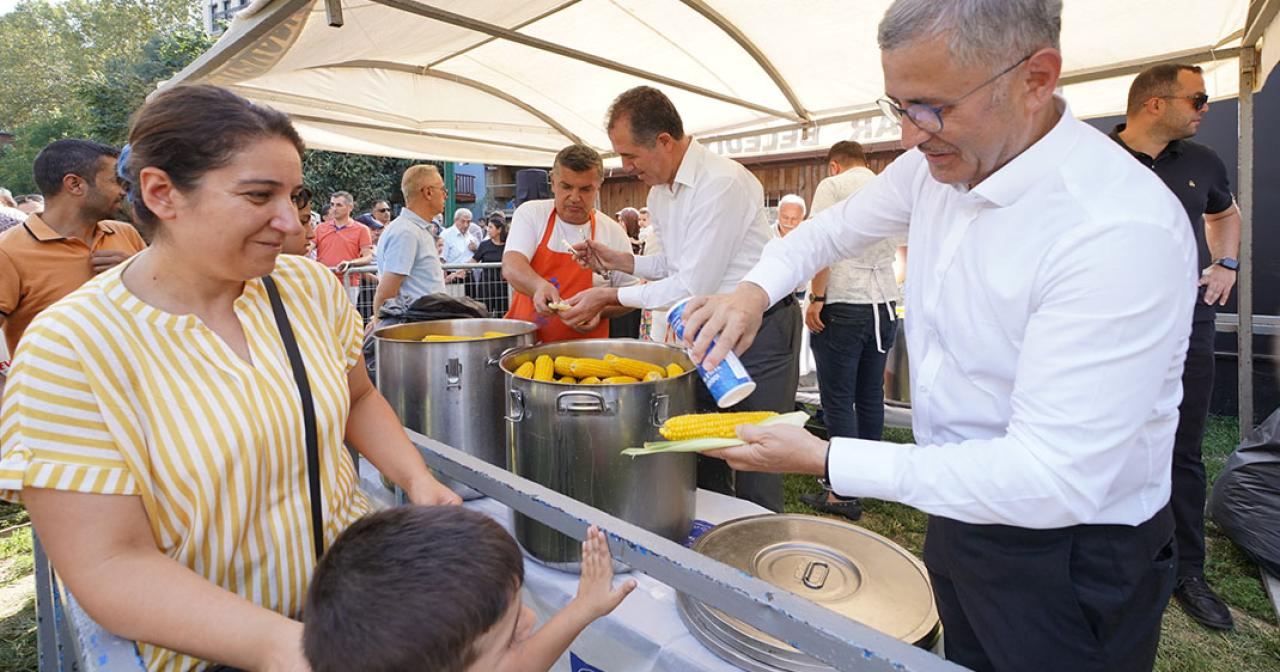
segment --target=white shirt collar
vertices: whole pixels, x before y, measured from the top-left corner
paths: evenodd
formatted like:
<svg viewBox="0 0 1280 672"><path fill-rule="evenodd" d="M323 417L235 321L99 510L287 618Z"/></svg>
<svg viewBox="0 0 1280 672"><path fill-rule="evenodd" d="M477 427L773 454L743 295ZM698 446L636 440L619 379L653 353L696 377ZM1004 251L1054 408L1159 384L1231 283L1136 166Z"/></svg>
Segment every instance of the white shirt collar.
<svg viewBox="0 0 1280 672"><path fill-rule="evenodd" d="M1060 110L1061 116L1050 131L972 189L971 193L999 207L1007 207L1016 201L1040 181L1046 174L1060 166L1062 158L1076 142L1079 132L1080 122L1073 117L1069 106L1064 99L1054 95L1054 103Z"/></svg>

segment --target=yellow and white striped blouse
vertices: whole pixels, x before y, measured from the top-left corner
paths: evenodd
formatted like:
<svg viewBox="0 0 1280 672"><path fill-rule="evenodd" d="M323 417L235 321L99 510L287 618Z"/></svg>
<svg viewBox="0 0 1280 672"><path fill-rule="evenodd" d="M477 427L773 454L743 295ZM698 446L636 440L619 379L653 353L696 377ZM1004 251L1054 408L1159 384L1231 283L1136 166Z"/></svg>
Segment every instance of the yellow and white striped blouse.
<svg viewBox="0 0 1280 672"><path fill-rule="evenodd" d="M142 497L158 549L212 582L280 614L298 616L314 564L301 406L291 370L262 281L250 280L234 306L248 342L252 363L246 363L194 315L172 315L149 306L130 293L121 280L125 263L99 276L41 314L24 335L8 379L0 425L0 498L17 501L24 487ZM282 254L273 273L297 337L315 399L321 456L326 543L369 509L342 441L350 404L347 371L356 364L361 346L361 321L335 277L318 263ZM140 653L149 670L203 669L197 659L139 642Z"/></svg>

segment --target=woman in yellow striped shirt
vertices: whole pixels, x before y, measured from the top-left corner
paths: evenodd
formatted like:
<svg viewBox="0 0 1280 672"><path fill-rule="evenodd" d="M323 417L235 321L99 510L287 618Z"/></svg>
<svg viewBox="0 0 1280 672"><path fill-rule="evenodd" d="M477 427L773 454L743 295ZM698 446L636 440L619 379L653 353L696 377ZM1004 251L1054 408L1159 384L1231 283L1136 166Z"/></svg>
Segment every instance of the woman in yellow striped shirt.
<svg viewBox="0 0 1280 672"><path fill-rule="evenodd" d="M290 196L302 189L302 142L285 116L215 87L173 88L146 104L135 119L126 169L135 216L154 231L153 246L83 286L34 320L15 357L0 419L0 497L24 501L55 568L89 614L110 631L136 641L149 670L206 669L210 661L253 670L305 670L298 618L314 563L302 402L263 280L271 275L292 325L313 397L319 451L323 536L327 543L368 509L343 442L351 444L418 503L458 503L458 498L431 475L388 404L371 385L361 358L361 321L333 274L303 257L279 256L283 240L301 226Z"/></svg>

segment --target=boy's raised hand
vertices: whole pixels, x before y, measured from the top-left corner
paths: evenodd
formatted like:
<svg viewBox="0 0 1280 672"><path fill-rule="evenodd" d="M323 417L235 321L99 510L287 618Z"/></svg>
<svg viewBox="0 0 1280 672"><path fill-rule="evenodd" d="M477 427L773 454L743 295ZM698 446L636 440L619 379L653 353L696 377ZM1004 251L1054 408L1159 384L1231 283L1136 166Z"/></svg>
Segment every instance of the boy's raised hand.
<svg viewBox="0 0 1280 672"><path fill-rule="evenodd" d="M612 584L613 577L612 558L609 553L606 536L593 525L588 528L587 537L582 544L582 554L581 573L576 599L593 619L601 617L613 611L621 602L638 585L634 579L628 579L615 589Z"/></svg>

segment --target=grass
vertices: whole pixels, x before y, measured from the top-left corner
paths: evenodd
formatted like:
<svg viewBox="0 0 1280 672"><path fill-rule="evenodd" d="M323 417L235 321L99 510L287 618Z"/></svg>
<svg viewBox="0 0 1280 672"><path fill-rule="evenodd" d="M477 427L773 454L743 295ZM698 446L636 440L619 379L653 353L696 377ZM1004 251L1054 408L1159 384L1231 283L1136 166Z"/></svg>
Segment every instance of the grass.
<svg viewBox="0 0 1280 672"><path fill-rule="evenodd" d="M1155 668L1156 672L1273 672L1280 668L1280 631L1255 564L1220 531L1212 521L1206 521L1207 554L1206 577L1232 609L1237 625L1236 631L1224 634L1208 630L1193 622L1172 601L1165 614L1160 647ZM863 517L857 524L894 540L917 555L921 554L927 518L920 512L902 504L863 499ZM1203 450L1208 480L1211 486L1239 442L1235 417L1210 417ZM801 494L821 490L814 478L792 474L784 480L786 511L821 515L799 500ZM885 428L886 440L903 443L912 441L910 430Z"/></svg>
<svg viewBox="0 0 1280 672"><path fill-rule="evenodd" d="M20 672L37 670L37 646L33 570L32 539L30 526L16 530L0 541L0 670ZM26 511L21 506L0 502L0 531L28 522Z"/></svg>

